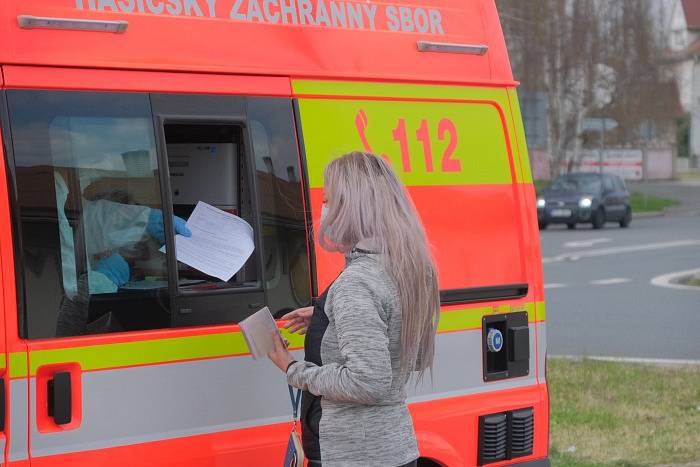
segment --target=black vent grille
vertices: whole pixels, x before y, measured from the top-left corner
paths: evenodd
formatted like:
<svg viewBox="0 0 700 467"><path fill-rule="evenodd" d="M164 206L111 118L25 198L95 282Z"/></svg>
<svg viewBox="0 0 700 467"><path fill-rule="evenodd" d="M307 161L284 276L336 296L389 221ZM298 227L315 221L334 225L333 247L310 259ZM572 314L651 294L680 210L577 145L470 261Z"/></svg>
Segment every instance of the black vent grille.
<svg viewBox="0 0 700 467"><path fill-rule="evenodd" d="M485 415L479 417L478 465L483 465L491 463L529 455L533 454L534 428L534 416L533 407L505 412Z"/></svg>
<svg viewBox="0 0 700 467"><path fill-rule="evenodd" d="M482 465L506 459L507 452L508 430L508 422L506 413L488 415L479 417L479 465Z"/></svg>
<svg viewBox="0 0 700 467"><path fill-rule="evenodd" d="M511 457L518 457L531 455L533 450L534 428L533 408L528 408L510 412L510 451Z"/></svg>

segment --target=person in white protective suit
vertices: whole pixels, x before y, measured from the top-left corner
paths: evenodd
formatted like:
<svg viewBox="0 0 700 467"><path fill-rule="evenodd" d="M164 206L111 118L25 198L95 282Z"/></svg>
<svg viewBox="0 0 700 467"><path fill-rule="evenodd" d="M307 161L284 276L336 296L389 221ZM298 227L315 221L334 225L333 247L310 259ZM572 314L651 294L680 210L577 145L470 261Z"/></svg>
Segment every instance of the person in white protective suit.
<svg viewBox="0 0 700 467"><path fill-rule="evenodd" d="M128 263L116 250L141 240L147 234L159 241L161 245L165 242L163 215L162 210L138 205L117 203L109 200L89 200L82 196L81 202L82 208L81 212L87 261L87 282L89 295L113 293L129 281L130 271ZM54 175L60 236L63 283L66 295L70 300L77 295L79 278L77 277L75 259L74 232L66 216L65 207L69 191L68 185L62 175L56 171ZM176 233L188 237L192 234L187 227L184 219L174 216L173 223ZM90 181L98 177L90 171L84 170L80 173L81 186L87 186Z"/></svg>

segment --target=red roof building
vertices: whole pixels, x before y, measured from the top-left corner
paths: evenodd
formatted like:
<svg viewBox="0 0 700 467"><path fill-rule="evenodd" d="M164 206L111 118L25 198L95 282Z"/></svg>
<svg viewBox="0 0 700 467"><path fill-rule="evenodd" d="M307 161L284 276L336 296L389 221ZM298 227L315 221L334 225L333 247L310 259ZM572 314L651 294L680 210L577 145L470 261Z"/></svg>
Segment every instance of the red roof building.
<svg viewBox="0 0 700 467"><path fill-rule="evenodd" d="M682 0L681 2L687 25L687 29L692 30L700 30L700 0Z"/></svg>

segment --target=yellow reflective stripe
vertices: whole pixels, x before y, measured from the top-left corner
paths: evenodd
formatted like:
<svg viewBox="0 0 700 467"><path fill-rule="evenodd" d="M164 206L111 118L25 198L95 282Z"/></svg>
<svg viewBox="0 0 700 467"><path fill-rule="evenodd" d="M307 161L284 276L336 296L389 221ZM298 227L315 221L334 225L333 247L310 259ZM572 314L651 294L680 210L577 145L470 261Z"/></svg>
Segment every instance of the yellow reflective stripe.
<svg viewBox="0 0 700 467"><path fill-rule="evenodd" d="M507 88L495 88L325 81L299 81L292 82L294 92L298 95L310 183L313 188L322 186L323 169L328 162L346 152L364 148L356 126L356 117L361 109L366 115L365 135L375 153L388 153L404 184L417 185L502 184L511 182L503 124L508 136L513 157L516 183L532 183L526 150L521 156L526 162L520 163L518 156L519 135L522 128L521 114L511 115L511 105ZM449 142L444 131L438 135L437 126L442 119L452 120L458 130L458 146L452 158L462 161L461 172L441 172L442 158ZM406 122L407 140L412 170L404 171L397 142L392 139L399 117ZM431 134L434 171L428 172L425 167L423 144L415 138L415 132L423 120L427 120ZM425 99L427 102L417 102L410 99ZM469 105L462 101L475 101Z"/></svg>
<svg viewBox="0 0 700 467"><path fill-rule="evenodd" d="M501 118L496 108L489 104L468 104L364 100L300 99L299 104L310 185L312 188L323 187L323 170L329 162L347 152L364 149L356 127L356 116L361 110L367 117L366 136L374 152L388 154L394 168L404 184L410 186L487 184L511 184L512 180ZM416 137L416 132L425 120L431 135L433 172L427 172L423 145ZM399 143L393 136L399 121L404 121L410 164L408 170L404 166ZM462 170L456 172L442 171L444 154L451 142L454 137L456 146L450 159L459 161ZM438 139L438 126L443 119L449 120L454 125L455 136L441 132L443 139Z"/></svg>
<svg viewBox="0 0 700 467"><path fill-rule="evenodd" d="M37 368L44 365L66 362L78 362L84 371L133 366L138 366L171 362L203 359L245 354L250 353L241 332L228 332L230 333L213 334L176 338L129 342L60 349L38 350L31 352L31 375L35 375ZM283 329L283 335L289 340L292 347L303 347L303 336L291 335Z"/></svg>
<svg viewBox="0 0 700 467"><path fill-rule="evenodd" d="M105 369L222 357L250 353L241 332L229 332L227 333L202 335L177 338L98 345L70 348L31 351L30 366L30 374L35 376L37 368L48 364L72 362L78 362L84 371ZM521 305L506 305L442 311L438 332L446 332L480 328L483 315L527 311L529 322L535 322L535 303L528 303ZM10 353L10 373L12 377L27 376L27 362L25 353ZM283 336L289 341L292 348L303 348L304 336L282 330Z"/></svg>
<svg viewBox="0 0 700 467"><path fill-rule="evenodd" d="M532 323L536 321L535 314L535 303L527 303L527 304L515 306L508 305L494 306L456 310L442 311L438 328L438 332L444 332L459 331L469 329L478 329L482 327L482 319L486 316L496 314L509 313L525 311L528 313L528 321Z"/></svg>
<svg viewBox="0 0 700 467"><path fill-rule="evenodd" d="M542 302L536 302L536 311L537 321L546 321L546 305L544 301L540 301Z"/></svg>
<svg viewBox="0 0 700 467"><path fill-rule="evenodd" d="M400 98L415 99L472 100L487 100L499 102L504 109L509 105L505 88L487 87L445 86L389 83L378 83L331 81L321 81L293 80L292 85L294 93L301 96L353 96Z"/></svg>
<svg viewBox="0 0 700 467"><path fill-rule="evenodd" d="M129 342L60 349L41 350L31 351L31 374L34 375L38 367L49 364L65 362L78 362L84 371L108 368L144 365L176 361L201 359L247 353L248 350L241 332L180 337L176 338Z"/></svg>
<svg viewBox="0 0 700 467"><path fill-rule="evenodd" d="M526 183L532 183L533 181L532 173L525 133L518 96L516 89L507 89L510 100L513 124L517 141L513 142L514 145L517 144L517 149L519 153L522 172L522 181Z"/></svg>
<svg viewBox="0 0 700 467"><path fill-rule="evenodd" d="M6 360L6 354L4 353L0 353L0 369L5 369L6 365L5 358Z"/></svg>
<svg viewBox="0 0 700 467"><path fill-rule="evenodd" d="M9 374L11 378L15 378L26 377L28 373L27 354L24 352L11 352L9 355Z"/></svg>
<svg viewBox="0 0 700 467"><path fill-rule="evenodd" d="M284 329L281 329L283 337L288 340L290 348L302 348L304 345L304 336L297 333L293 334Z"/></svg>

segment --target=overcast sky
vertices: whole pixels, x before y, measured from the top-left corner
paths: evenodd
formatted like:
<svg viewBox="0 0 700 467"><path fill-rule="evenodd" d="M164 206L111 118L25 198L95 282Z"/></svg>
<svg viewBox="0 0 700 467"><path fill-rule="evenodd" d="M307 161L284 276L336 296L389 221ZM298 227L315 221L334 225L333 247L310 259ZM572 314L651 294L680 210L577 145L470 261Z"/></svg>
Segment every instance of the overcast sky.
<svg viewBox="0 0 700 467"><path fill-rule="evenodd" d="M674 3L678 0L653 0L653 3L657 5L657 10L656 14L663 20L662 25L663 23L664 28L668 27Z"/></svg>

